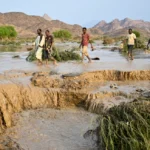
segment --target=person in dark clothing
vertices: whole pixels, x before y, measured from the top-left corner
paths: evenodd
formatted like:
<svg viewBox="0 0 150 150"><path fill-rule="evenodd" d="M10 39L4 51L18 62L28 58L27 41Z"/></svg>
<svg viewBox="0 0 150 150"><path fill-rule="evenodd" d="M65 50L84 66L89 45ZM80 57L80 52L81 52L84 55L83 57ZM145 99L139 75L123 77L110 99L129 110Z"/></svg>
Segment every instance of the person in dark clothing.
<svg viewBox="0 0 150 150"><path fill-rule="evenodd" d="M52 53L53 51L52 47L53 49L54 39L52 35L51 35L49 30L46 30L45 33L45 37L46 35L45 39L45 43L43 53L43 60L47 61L46 62L46 66L48 64L48 60L51 59L53 61L54 65L57 65L57 61L53 58L55 57L52 57Z"/></svg>
<svg viewBox="0 0 150 150"><path fill-rule="evenodd" d="M150 46L150 40L149 38L147 46L147 50L149 50Z"/></svg>

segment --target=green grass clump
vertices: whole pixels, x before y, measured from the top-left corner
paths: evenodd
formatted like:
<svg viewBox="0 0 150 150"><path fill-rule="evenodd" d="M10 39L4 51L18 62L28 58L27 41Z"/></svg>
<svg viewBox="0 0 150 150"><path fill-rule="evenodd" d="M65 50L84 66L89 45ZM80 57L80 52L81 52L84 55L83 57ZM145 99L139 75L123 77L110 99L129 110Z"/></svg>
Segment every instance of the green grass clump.
<svg viewBox="0 0 150 150"><path fill-rule="evenodd" d="M56 47L55 48L54 46L52 55L57 61L61 62L62 61L77 60L81 60L81 56L77 53L76 54L75 49L70 50L66 51L58 51ZM31 62L36 60L35 54L36 54L35 50L34 50L30 52L26 60Z"/></svg>
<svg viewBox="0 0 150 150"><path fill-rule="evenodd" d="M98 132L99 138L100 148L106 150L150 150L150 101L148 100L139 100L139 101L126 104L123 104L119 106L116 106L110 109L104 114L99 117L100 124L99 127Z"/></svg>

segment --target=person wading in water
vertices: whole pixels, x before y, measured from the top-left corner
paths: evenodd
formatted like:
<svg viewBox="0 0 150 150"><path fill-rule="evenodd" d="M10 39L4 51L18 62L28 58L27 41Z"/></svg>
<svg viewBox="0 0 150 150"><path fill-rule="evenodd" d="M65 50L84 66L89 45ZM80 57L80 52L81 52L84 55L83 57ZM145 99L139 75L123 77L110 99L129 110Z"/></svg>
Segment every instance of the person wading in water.
<svg viewBox="0 0 150 150"><path fill-rule="evenodd" d="M90 41L90 37L88 33L87 32L87 28L84 27L82 30L83 31L81 43L79 47L80 49L82 46L82 63L85 55L88 59L90 64L91 62L91 58L89 57L88 50L88 46L89 42L91 45L91 49L94 50L94 49L91 42Z"/></svg>
<svg viewBox="0 0 150 150"><path fill-rule="evenodd" d="M43 53L43 58L46 62L46 65L48 65L48 60L51 59L52 60L54 65L57 65L57 61L53 58L55 57L52 57L53 50L54 40L53 36L51 35L49 30L46 30L45 33L46 38L45 39L45 43Z"/></svg>
<svg viewBox="0 0 150 150"><path fill-rule="evenodd" d="M150 40L149 38L147 46L147 50L149 50L150 48Z"/></svg>
<svg viewBox="0 0 150 150"><path fill-rule="evenodd" d="M45 38L43 34L42 35L42 31L43 30L39 29L37 31L38 36L36 40L37 44L38 44L36 53L36 57L38 61L38 65L42 65L43 63L42 64L42 59L43 47L45 43Z"/></svg>
<svg viewBox="0 0 150 150"><path fill-rule="evenodd" d="M132 53L135 43L137 48L137 45L136 36L132 31L132 29L129 29L128 31L129 33L127 37L127 41L126 39L128 47L128 58L132 60L135 59L133 57L133 53Z"/></svg>

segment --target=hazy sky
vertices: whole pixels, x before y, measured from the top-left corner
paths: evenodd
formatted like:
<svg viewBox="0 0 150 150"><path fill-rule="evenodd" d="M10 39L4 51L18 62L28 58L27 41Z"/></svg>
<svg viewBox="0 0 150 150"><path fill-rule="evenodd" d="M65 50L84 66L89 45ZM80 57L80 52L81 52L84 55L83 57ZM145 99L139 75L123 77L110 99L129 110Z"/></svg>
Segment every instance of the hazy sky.
<svg viewBox="0 0 150 150"><path fill-rule="evenodd" d="M13 11L18 12L22 12L33 15L38 15L43 16L44 13L47 13L51 18L60 20L70 24L78 24L82 25L91 24L95 23L101 20L105 20L109 22L116 18L121 19L123 19L127 17L133 19L142 19L146 21L150 21L150 0L40 0L0 0L0 11L3 12L11 12Z"/></svg>

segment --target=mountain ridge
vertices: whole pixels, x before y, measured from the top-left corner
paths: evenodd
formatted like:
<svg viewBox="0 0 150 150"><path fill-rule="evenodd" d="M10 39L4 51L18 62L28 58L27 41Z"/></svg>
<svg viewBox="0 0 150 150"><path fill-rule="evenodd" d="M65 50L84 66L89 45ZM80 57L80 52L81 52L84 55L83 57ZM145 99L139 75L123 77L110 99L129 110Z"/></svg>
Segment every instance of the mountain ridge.
<svg viewBox="0 0 150 150"><path fill-rule="evenodd" d="M104 34L117 32L117 31L131 28L139 30L142 30L143 34L146 34L146 31L150 36L150 22L142 20L133 20L129 18L126 18L122 20L116 19L115 19L108 23L107 22L103 20L101 21L92 28L94 28L102 30L104 33Z"/></svg>
<svg viewBox="0 0 150 150"><path fill-rule="evenodd" d="M43 31L47 30L48 29L52 32L57 30L64 29L70 31L73 35L74 37L78 37L80 36L82 32L82 28L81 26L77 24L71 25L62 21L58 20L53 20L46 14L43 15L45 16L28 15L22 12L8 12L6 13L0 13L0 25L11 25L15 27L18 33L18 36L21 37L31 37L36 36L36 30L39 28L43 29ZM150 36L150 22L142 20L133 20L129 18L122 19L124 20L115 19L112 21L108 23L104 20L103 20L98 23L93 27L88 29L88 32L93 36L101 36L105 35L112 36L125 36L127 33L127 29L132 27L132 28L137 30L141 32L143 36Z"/></svg>

